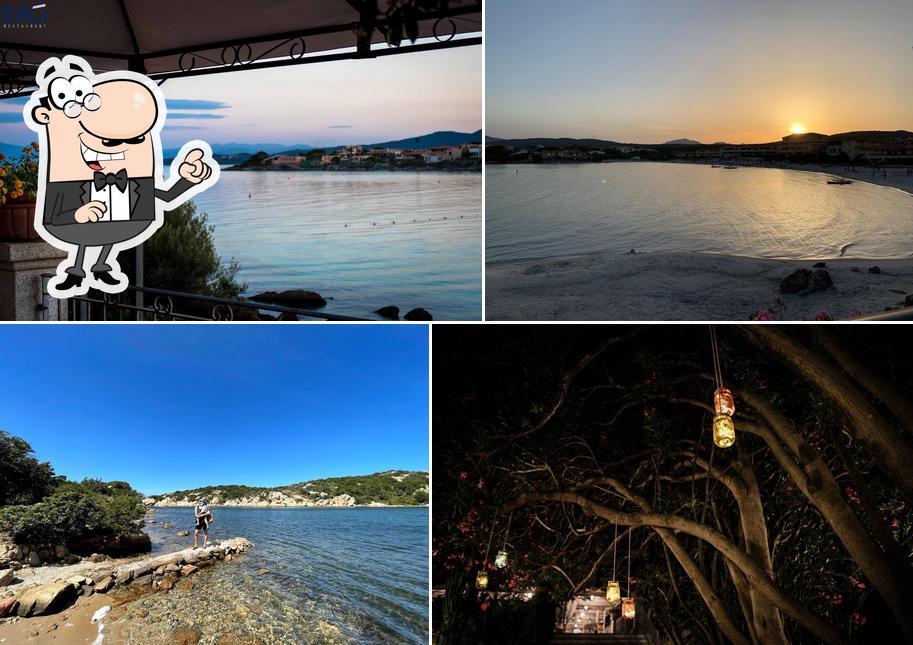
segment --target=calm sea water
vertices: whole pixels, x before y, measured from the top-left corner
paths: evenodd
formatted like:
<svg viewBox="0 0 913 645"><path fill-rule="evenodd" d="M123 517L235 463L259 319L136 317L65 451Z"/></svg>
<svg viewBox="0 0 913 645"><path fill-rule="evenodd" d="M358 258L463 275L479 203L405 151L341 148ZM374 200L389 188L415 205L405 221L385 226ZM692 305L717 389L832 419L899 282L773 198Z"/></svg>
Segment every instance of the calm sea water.
<svg viewBox="0 0 913 645"><path fill-rule="evenodd" d="M597 164L488 166L486 170L486 261L535 259L604 252L625 252L633 248L640 252L700 252L766 258L802 259L839 257L898 258L913 255L913 195L897 190L859 182L844 186L826 185L826 174L762 168L723 169L700 165L634 162Z"/></svg>
<svg viewBox="0 0 913 645"><path fill-rule="evenodd" d="M408 172L261 172L224 171L217 184L193 200L215 226L216 247L225 260L234 256L242 267L240 278L249 284L249 293L297 288L317 291L329 301L325 311L362 317L374 317L371 312L385 305L397 305L403 314L414 307L423 307L442 320L477 320L481 318L481 230L482 179L480 173Z"/></svg>
<svg viewBox="0 0 913 645"><path fill-rule="evenodd" d="M428 643L428 512L427 508L305 509L252 509L216 507L209 538L246 537L256 545L240 562L210 567L195 575L210 577L195 587L188 598L156 593L144 601L151 611L186 622L189 611L201 626L224 615L229 623L238 620L239 613L224 605L240 603L249 610L240 613L248 622L247 631L271 642L314 643L318 642L375 643ZM171 530L156 525L146 526L153 540L153 553L173 551L192 545L193 508L157 508L155 519L175 525ZM188 529L192 537L176 538L177 530ZM255 575L260 567L271 570L267 575ZM170 602L178 603L173 610L167 607ZM213 631L226 628L217 624Z"/></svg>

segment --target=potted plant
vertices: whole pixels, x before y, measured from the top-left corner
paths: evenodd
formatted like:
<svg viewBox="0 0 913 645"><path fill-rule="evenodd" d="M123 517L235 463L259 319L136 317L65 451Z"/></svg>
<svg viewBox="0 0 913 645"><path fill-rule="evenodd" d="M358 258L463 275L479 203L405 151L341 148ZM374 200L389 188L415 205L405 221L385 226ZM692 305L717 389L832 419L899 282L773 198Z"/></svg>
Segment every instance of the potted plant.
<svg viewBox="0 0 913 645"><path fill-rule="evenodd" d="M10 241L37 240L39 236L34 227L38 166L38 144L33 142L30 146L23 148L21 155L13 159L8 159L0 152L0 240Z"/></svg>

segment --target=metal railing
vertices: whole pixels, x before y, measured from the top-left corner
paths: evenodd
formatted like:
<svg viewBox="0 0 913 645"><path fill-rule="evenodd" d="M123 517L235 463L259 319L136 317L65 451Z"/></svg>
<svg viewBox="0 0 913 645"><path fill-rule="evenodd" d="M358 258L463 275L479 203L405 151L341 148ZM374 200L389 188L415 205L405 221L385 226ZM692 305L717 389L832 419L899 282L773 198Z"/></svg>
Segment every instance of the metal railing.
<svg viewBox="0 0 913 645"><path fill-rule="evenodd" d="M360 321L366 319L323 312L245 300L240 300L146 287L128 286L124 292L115 295L91 290L85 295L67 298L67 319L71 321L124 321L128 320L147 321L230 321L241 320L250 321L276 319L272 317L263 318L261 312L277 313L280 320L314 319L329 321ZM44 321L48 319L52 296L48 293L48 282L55 274L42 274L42 302L40 307Z"/></svg>
<svg viewBox="0 0 913 645"><path fill-rule="evenodd" d="M859 318L856 320L869 321L908 321L913 320L913 307L908 306L900 309L896 309L880 313Z"/></svg>

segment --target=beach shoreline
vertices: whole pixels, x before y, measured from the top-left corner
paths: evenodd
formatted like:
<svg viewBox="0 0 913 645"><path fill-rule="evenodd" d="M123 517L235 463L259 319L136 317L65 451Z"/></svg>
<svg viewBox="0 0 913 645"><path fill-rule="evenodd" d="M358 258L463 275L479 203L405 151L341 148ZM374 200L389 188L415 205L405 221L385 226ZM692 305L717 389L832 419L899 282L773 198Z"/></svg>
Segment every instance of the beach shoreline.
<svg viewBox="0 0 913 645"><path fill-rule="evenodd" d="M905 167L886 166L873 173L871 168L861 166L853 170L855 166L843 164L831 165L811 164L783 163L778 165L768 166L746 166L748 167L769 168L809 172L846 178L863 183L867 183L897 189L913 195L913 175L900 174L907 171ZM884 171L888 173L887 177L882 176Z"/></svg>
<svg viewBox="0 0 913 645"><path fill-rule="evenodd" d="M833 320L847 320L904 306L906 296L913 291L913 258L881 260L846 258L814 260L781 260L697 253L660 252L652 253L609 253L493 263L486 264L486 319L495 320L750 320L762 310L771 311L775 320L814 320L824 311ZM780 282L797 269L811 269L819 262L824 262L834 286L808 295L779 294ZM869 273L869 268L878 266L880 273Z"/></svg>

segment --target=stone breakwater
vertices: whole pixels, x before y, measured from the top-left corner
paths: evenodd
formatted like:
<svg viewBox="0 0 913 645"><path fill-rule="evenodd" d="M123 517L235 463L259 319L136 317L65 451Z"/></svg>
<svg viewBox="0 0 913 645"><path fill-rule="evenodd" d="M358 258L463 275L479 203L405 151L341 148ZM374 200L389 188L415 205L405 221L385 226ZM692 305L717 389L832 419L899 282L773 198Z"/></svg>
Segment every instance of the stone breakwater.
<svg viewBox="0 0 913 645"><path fill-rule="evenodd" d="M230 561L240 554L255 546L245 538L239 537L222 541L203 548L190 548L113 567L101 565L84 576L78 575L39 584L24 583L14 596L0 599L0 618L7 616L31 617L56 613L70 606L78 597L110 592L119 587L129 586L139 592L155 591L192 586L192 581L185 579L201 569L222 561Z"/></svg>

